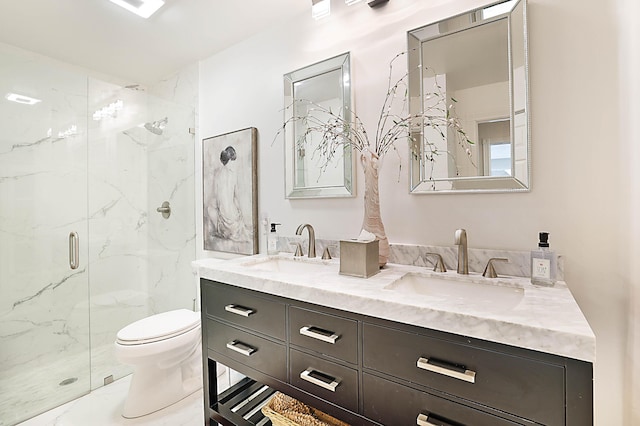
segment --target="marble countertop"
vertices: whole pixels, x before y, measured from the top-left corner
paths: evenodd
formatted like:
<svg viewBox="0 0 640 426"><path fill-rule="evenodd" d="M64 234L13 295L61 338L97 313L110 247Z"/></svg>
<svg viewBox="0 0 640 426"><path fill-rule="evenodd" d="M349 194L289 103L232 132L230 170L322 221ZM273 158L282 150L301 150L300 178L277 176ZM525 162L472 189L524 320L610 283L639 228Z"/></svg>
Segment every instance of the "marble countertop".
<svg viewBox="0 0 640 426"><path fill-rule="evenodd" d="M192 262L194 270L200 277L274 295L356 313L553 354L590 362L595 362L595 336L565 282L559 282L553 287L533 286L527 278L513 277L485 278L480 275L459 276L455 271L437 273L423 267L389 264L377 274L367 279L339 275L339 259L325 260L294 257L290 254L282 253L278 255L258 255L229 260L205 259ZM385 288L392 287L407 274L424 278L435 277L451 283L452 292L433 295L413 294ZM467 285L473 295L459 293ZM497 286L507 291L495 292ZM282 267L271 267L278 262Z"/></svg>

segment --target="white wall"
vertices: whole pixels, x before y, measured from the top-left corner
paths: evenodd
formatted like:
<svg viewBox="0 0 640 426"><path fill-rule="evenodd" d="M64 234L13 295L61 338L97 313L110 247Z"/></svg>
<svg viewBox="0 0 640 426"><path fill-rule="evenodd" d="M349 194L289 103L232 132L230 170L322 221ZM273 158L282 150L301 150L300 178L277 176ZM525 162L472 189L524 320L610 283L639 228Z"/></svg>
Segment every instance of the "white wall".
<svg viewBox="0 0 640 426"><path fill-rule="evenodd" d="M631 46L619 44L619 33L628 33L633 20L618 18L617 7L638 9L633 0L603 0L586 4L579 0L529 0L530 70L533 151L532 189L531 193L476 195L408 195L407 149L399 145L400 155L388 154L381 175L381 202L383 219L391 243L452 245L455 228L466 227L472 247L516 249L529 249L535 245L538 231L550 231L551 245L565 256L566 280L597 336L597 359L595 369L595 405L596 425L633 424L630 416L632 395L624 390L629 371L624 363L634 360L627 352L630 287L637 286L637 274L632 274L631 253L638 255L640 250L628 229L640 211L637 202L631 205L629 182L640 180L627 155L633 146L637 157L637 135L621 130L620 113L627 117L625 130L631 130L630 117L624 109L627 96L618 90L633 84L634 75L618 68L632 62L637 72L637 60L619 60L638 53ZM349 8L334 0L332 17L317 23L305 14L200 63L200 139L254 125L259 131L259 209L273 220L283 223L282 232L290 235L301 222L313 223L319 238L346 238L356 235L361 226L363 181L360 169L357 182L358 196L353 199L315 200L284 200L283 141L271 142L282 121L282 74L350 50L356 111L373 132L377 112L385 95L388 61L406 47L406 31L483 4L480 0L417 2L409 0L394 0L382 9L370 10L364 2ZM398 182L398 162L402 161L403 169ZM199 230L197 247L202 247L202 236ZM200 250L199 257L213 256Z"/></svg>
<svg viewBox="0 0 640 426"><path fill-rule="evenodd" d="M455 157L460 160L458 165L461 176L477 176L484 160L481 155L482 143L478 134L478 126L480 122L506 118L510 117L509 83L506 81L454 91L452 95L457 101L455 108L455 114L459 117L462 127L471 141L476 143L472 145L455 143ZM471 158L473 162L467 158L466 149L471 149L472 153ZM486 169L485 174L489 175Z"/></svg>
<svg viewBox="0 0 640 426"><path fill-rule="evenodd" d="M625 248L629 251L630 261L627 276L631 287L628 339L625 362L630 367L629 371L631 379L624 390L631 404L627 408L627 423L635 425L640 424L640 353L640 278L640 237L640 177L640 138L638 134L637 121L640 116L640 82L637 77L640 73L640 28L637 24L637 17L640 13L640 3L636 0L619 0L617 12L620 21L619 30L620 39L619 48L619 92L625 95L619 98L621 134L623 141L620 157L627 159L622 161L621 174L628 177L629 184L625 186L631 207L628 211L629 235L625 242Z"/></svg>

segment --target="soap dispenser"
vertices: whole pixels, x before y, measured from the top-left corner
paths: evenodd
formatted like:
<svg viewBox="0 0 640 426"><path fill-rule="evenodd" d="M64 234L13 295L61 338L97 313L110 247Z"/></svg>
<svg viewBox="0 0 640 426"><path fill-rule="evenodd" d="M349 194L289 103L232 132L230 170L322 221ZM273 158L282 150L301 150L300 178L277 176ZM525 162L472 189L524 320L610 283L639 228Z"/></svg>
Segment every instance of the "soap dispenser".
<svg viewBox="0 0 640 426"><path fill-rule="evenodd" d="M269 255L278 254L277 243L278 234L277 233L276 226L281 225L280 223L270 223L270 231L267 238L267 252Z"/></svg>
<svg viewBox="0 0 640 426"><path fill-rule="evenodd" d="M531 280L532 284L551 286L554 285L557 279L557 256L555 252L549 249L548 232L539 232L539 238L538 249L531 252Z"/></svg>

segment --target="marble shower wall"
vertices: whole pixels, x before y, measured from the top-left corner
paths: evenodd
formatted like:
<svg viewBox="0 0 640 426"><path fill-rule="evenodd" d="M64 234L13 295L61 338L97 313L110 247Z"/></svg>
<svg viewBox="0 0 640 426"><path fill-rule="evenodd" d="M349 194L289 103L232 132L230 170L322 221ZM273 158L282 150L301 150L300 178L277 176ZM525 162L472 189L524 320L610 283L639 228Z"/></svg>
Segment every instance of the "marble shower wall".
<svg viewBox="0 0 640 426"><path fill-rule="evenodd" d="M148 315L150 311L150 299L148 289L147 241L149 212L147 208L148 142L146 135L148 131L137 126L146 122L146 93L91 79L90 78L89 83L89 117L94 112L118 100L123 101L123 108L115 116L89 121L88 154L89 172L88 217L90 241L89 251L90 287L89 307L91 322L92 389L101 386L106 376L113 375L117 378L129 373L130 368L119 363L113 355L112 347L117 331L131 322Z"/></svg>
<svg viewBox="0 0 640 426"><path fill-rule="evenodd" d="M145 90L123 88L99 81L90 81L90 99L102 99L89 109L94 110L119 99L125 106L117 115L93 123L89 144L89 227L92 243L90 248L91 282L92 389L101 386L105 377L112 375L117 378L129 373L130 368L121 364L113 357L112 346L118 330L131 322L152 314L178 308L192 308L195 290L192 286L190 263L195 253L195 238L193 186L193 136L187 131L194 123L193 109L148 95ZM172 212L168 220L156 211L164 201L170 201ZM144 127L157 122L162 122L166 117L166 124L154 133Z"/></svg>
<svg viewBox="0 0 640 426"><path fill-rule="evenodd" d="M194 285L190 263L195 257L196 231L195 226L195 164L194 139L198 136L190 133L190 129L197 131L197 116L199 72L197 63L159 81L148 89L149 97L149 109L154 121L169 116L169 121L161 138L157 138L149 145L149 211L153 213L150 218L151 227L149 235L149 264L152 305L153 313L161 312L178 307L192 308L196 295L196 285ZM170 202L172 207L172 215L167 221L154 211L165 200Z"/></svg>
<svg viewBox="0 0 640 426"><path fill-rule="evenodd" d="M197 291L193 283L190 262L195 256L195 236L194 149L194 135L188 131L194 127L194 110L174 103L152 98L149 108L151 116L155 121L167 116L169 121L161 136L151 135L148 147L148 181L147 185L149 220L148 245L148 278L152 313L159 313L179 307L193 309ZM172 210L169 218L165 219L156 210L164 201L169 201Z"/></svg>

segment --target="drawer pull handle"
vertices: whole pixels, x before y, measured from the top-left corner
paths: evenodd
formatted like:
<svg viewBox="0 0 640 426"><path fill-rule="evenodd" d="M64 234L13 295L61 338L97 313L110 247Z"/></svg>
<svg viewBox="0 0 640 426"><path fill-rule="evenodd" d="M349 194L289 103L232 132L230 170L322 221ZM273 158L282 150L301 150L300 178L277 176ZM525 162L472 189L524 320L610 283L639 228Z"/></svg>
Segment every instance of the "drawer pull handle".
<svg viewBox="0 0 640 426"><path fill-rule="evenodd" d="M225 306L225 311L238 315L245 317L249 317L251 314L255 313L255 310L238 305L232 304Z"/></svg>
<svg viewBox="0 0 640 426"><path fill-rule="evenodd" d="M339 380L335 378L317 371L312 368L309 368L299 374L301 379L321 387L335 393L336 387L340 384Z"/></svg>
<svg viewBox="0 0 640 426"><path fill-rule="evenodd" d="M317 327L311 326L305 326L300 329L299 333L302 335L319 340L332 344L335 344L337 340L340 336L331 331L325 330Z"/></svg>
<svg viewBox="0 0 640 426"><path fill-rule="evenodd" d="M242 343L236 340L233 341L228 343L227 342L226 347L229 349L239 353L246 356L251 356L255 351L256 353L257 349Z"/></svg>
<svg viewBox="0 0 640 426"><path fill-rule="evenodd" d="M444 375L471 383L475 383L476 372L472 371L460 366L449 364L438 360L425 358L420 357L417 362L417 367L429 371Z"/></svg>
<svg viewBox="0 0 640 426"><path fill-rule="evenodd" d="M446 421L440 418L436 418L436 417L430 414L422 414L422 413L417 416L416 423L419 426L453 426L453 424Z"/></svg>

